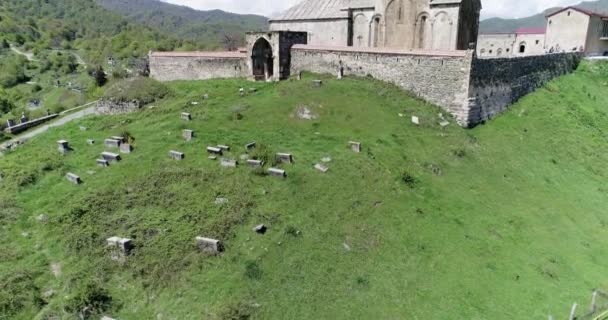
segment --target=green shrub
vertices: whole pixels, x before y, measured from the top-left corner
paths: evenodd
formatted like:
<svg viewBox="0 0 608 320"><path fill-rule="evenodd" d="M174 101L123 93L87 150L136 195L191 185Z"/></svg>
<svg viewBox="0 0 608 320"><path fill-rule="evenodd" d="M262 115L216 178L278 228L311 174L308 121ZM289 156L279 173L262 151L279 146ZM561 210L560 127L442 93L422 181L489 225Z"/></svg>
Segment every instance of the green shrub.
<svg viewBox="0 0 608 320"><path fill-rule="evenodd" d="M40 296L40 289L36 286L34 276L28 272L20 271L17 271L0 277L0 319L8 319L10 318L29 306L41 307L43 302Z"/></svg>
<svg viewBox="0 0 608 320"><path fill-rule="evenodd" d="M104 98L116 101L127 102L137 100L143 105L148 104L163 98L169 94L170 92L167 86L155 80L149 78L139 77L137 78L131 78L120 81L109 87L104 94Z"/></svg>

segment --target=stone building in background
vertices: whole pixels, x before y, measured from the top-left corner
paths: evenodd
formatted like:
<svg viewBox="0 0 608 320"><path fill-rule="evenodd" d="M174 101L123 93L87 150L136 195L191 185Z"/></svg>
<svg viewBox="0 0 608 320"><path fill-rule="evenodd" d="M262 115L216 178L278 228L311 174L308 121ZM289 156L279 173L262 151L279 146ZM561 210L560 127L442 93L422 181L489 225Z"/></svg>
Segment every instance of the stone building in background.
<svg viewBox="0 0 608 320"><path fill-rule="evenodd" d="M521 28L513 33L502 33L480 34L478 38L477 47L477 55L484 58L513 57L535 55L541 55L547 52L545 48L545 38L546 30L543 28Z"/></svg>
<svg viewBox="0 0 608 320"><path fill-rule="evenodd" d="M545 45L548 52L583 52L589 56L608 55L608 13L597 12L574 7L568 7L547 16L547 31Z"/></svg>
<svg viewBox="0 0 608 320"><path fill-rule="evenodd" d="M339 46L400 49L409 50L413 49L432 50L467 50L470 43L476 41L481 7L480 0L303 0L301 3L270 19L270 31L307 31L309 44L323 46Z"/></svg>

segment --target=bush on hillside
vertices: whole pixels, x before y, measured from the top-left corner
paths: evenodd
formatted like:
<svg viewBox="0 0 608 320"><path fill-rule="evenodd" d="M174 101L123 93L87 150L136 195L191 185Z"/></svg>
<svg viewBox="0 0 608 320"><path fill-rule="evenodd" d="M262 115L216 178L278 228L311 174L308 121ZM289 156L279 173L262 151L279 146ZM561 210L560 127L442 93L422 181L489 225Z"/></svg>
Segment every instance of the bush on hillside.
<svg viewBox="0 0 608 320"><path fill-rule="evenodd" d="M120 102L127 102L137 100L142 105L148 104L163 98L169 94L170 92L167 86L155 80L148 78L141 77L137 78L130 78L118 82L109 87L104 94L104 98L107 99Z"/></svg>
<svg viewBox="0 0 608 320"><path fill-rule="evenodd" d="M25 73L25 69L28 63L26 59L20 56L12 56L0 62L0 85L6 88L10 88L15 86L21 83L28 81L28 78Z"/></svg>

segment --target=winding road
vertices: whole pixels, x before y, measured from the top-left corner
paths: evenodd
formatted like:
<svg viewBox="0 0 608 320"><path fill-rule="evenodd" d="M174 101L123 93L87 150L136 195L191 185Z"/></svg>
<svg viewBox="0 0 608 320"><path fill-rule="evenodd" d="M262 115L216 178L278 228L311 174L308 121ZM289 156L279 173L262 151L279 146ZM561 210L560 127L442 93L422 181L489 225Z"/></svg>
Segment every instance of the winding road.
<svg viewBox="0 0 608 320"><path fill-rule="evenodd" d="M12 145L16 143L22 143L49 130L50 128L62 126L72 121L95 113L95 108L94 104L98 101L94 101L84 105L65 111L60 114L64 114L68 112L73 110L82 109L73 113L68 114L49 123L35 128L17 136L16 137L1 144L0 145L0 150L3 150Z"/></svg>

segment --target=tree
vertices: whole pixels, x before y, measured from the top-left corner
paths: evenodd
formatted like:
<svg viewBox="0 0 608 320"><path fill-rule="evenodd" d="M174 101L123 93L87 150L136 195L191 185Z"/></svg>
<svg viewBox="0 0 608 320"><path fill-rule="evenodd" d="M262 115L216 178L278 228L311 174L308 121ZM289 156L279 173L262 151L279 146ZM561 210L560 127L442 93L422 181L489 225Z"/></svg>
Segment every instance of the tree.
<svg viewBox="0 0 608 320"><path fill-rule="evenodd" d="M238 39L236 36L229 34L224 34L223 36L222 43L226 51L236 51L238 48Z"/></svg>
<svg viewBox="0 0 608 320"><path fill-rule="evenodd" d="M0 113L2 114L6 114L10 112L14 107L13 102L12 104L11 100L5 90L0 89Z"/></svg>
<svg viewBox="0 0 608 320"><path fill-rule="evenodd" d="M10 48L10 45L6 39L2 39L0 42L0 49L6 49Z"/></svg>
<svg viewBox="0 0 608 320"><path fill-rule="evenodd" d="M94 72L93 73L93 77L97 86L100 87L104 86L107 82L107 77L105 73L105 72L101 66L98 66Z"/></svg>

